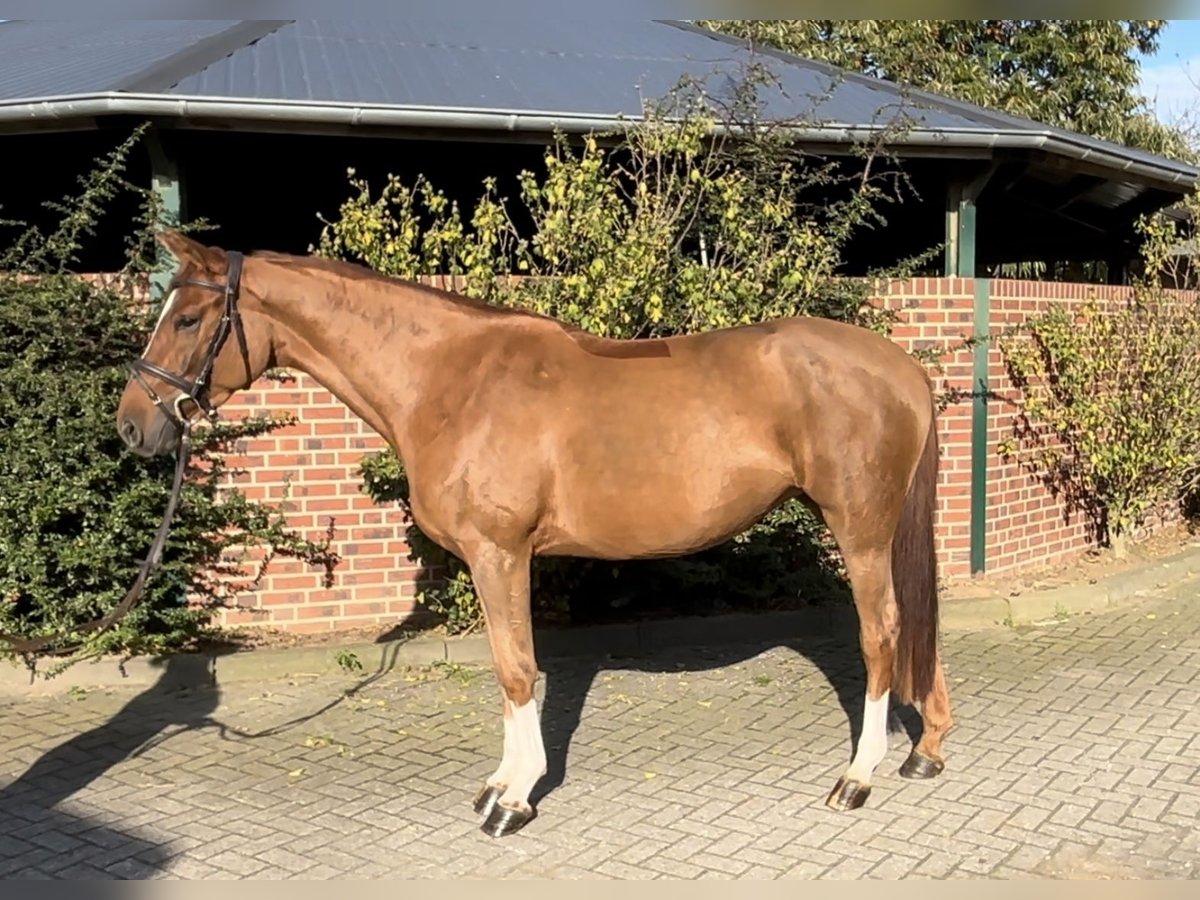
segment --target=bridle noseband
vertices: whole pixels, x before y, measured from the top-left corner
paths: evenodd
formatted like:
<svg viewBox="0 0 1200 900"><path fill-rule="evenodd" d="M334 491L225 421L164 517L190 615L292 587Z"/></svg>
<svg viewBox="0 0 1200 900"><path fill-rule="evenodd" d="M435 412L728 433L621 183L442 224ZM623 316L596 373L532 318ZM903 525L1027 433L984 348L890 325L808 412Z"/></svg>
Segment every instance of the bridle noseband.
<svg viewBox="0 0 1200 900"><path fill-rule="evenodd" d="M190 286L219 292L224 295L225 305L218 327L209 343L202 367L194 381L189 381L184 375L175 373L140 358L128 364L132 376L145 391L157 407L183 431L188 427L193 418L184 414L180 403L189 400L212 422L218 414L208 399L209 380L216 360L231 330L236 334L249 379L251 373L248 349L238 307L238 297L244 256L233 250L228 255L228 270L225 284L196 279L173 278L167 287L167 297L177 287ZM146 374L177 388L180 392L168 405L145 379Z"/></svg>

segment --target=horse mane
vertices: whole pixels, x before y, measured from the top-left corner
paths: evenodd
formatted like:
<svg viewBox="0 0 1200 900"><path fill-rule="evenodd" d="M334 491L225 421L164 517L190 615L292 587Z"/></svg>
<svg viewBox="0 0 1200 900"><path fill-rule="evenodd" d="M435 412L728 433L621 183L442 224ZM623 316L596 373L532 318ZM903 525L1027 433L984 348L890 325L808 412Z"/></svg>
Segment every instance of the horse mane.
<svg viewBox="0 0 1200 900"><path fill-rule="evenodd" d="M378 272L365 265L331 258L308 255L303 256L272 251L256 251L249 255L255 258L296 268L328 273L353 281L363 281L403 287L426 294L476 315L522 318L550 323L559 328L569 336L584 350L592 355L613 358L646 358L667 357L671 355L668 345L661 339L633 340L616 340L595 335L575 325L547 315L523 308L500 306L420 282Z"/></svg>
<svg viewBox="0 0 1200 900"><path fill-rule="evenodd" d="M364 265L347 261L310 255L299 255L270 251L255 251L249 255L254 258L295 268L328 273L348 280L371 282L395 287L400 286L429 295L470 312L505 317L517 316L552 321L570 332L574 327L551 317L527 309L501 306L411 279L381 273Z"/></svg>

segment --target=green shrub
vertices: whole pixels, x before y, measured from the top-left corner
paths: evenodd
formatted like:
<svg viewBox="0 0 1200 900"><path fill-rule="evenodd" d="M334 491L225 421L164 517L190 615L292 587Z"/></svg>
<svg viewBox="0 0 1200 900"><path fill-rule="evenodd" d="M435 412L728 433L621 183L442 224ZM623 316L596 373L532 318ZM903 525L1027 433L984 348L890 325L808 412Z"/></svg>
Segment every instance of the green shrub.
<svg viewBox="0 0 1200 900"><path fill-rule="evenodd" d="M128 374L123 365L143 350L154 313L138 307L132 294L150 241L145 231L131 239L131 268L107 288L93 285L68 272L79 243L94 228L105 202L127 186L119 176L126 157L141 135L138 131L84 180L82 195L54 205L64 213L61 226L48 236L24 229L0 259L0 630L25 636L70 635L75 626L106 614L125 595L151 542L167 500L175 464L173 456L144 460L128 452L116 434L114 414ZM219 490L228 472L221 454L235 440L269 431L279 423L264 418L198 431L192 469L160 569L149 583L142 601L112 630L87 640L85 653L158 651L195 637L224 598L241 549L254 545L328 563L326 550L287 531L270 508L251 502L235 490ZM155 219L154 201L146 197L147 222ZM187 594L197 595L201 603L188 606Z"/></svg>
<svg viewBox="0 0 1200 900"><path fill-rule="evenodd" d="M1200 463L1200 322L1195 295L1168 292L1161 287L1166 267L1175 263L1171 250L1178 245L1174 227L1162 219L1142 220L1144 272L1128 299L1111 303L1089 301L1076 308L1059 304L1002 342L1007 368L1023 395L1014 436L1000 447L1003 454L1017 459L1086 516L1094 536L1124 554L1127 537L1145 522L1147 514L1175 503L1194 486Z"/></svg>
<svg viewBox="0 0 1200 900"><path fill-rule="evenodd" d="M735 101L733 113L741 131L738 140L712 136L719 117L686 85L641 122L616 135L587 137L579 147L560 137L544 152L545 177L523 172L515 204L500 195L495 180L486 180L481 197L467 214L423 177L409 185L392 176L377 194L351 170L352 195L322 231L319 253L363 262L382 272L408 278L436 274L461 275L466 294L498 304L527 307L610 337L641 338L700 331L781 316L816 315L851 321L885 332L891 319L867 303L866 282L836 278L843 246L851 236L881 220L882 204L899 199L904 183L877 147L866 149L855 167L796 151L782 127L757 121L753 90ZM616 606L631 612L667 602L676 609L707 610L816 602L844 592L830 538L812 513L793 501L723 547L690 558L617 564L585 560L538 559L533 570L535 604L542 619L593 618ZM446 580L420 593L425 606L446 616L455 630L479 623L479 608L463 566L413 528L410 533L413 556ZM366 491L377 501L407 500L401 461L387 451L362 463Z"/></svg>

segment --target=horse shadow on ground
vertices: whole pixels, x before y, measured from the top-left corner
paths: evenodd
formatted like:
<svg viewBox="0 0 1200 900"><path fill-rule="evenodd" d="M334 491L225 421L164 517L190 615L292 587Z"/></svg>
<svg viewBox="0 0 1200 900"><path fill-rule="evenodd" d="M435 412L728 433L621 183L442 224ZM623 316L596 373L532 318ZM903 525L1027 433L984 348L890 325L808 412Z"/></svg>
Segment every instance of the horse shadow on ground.
<svg viewBox="0 0 1200 900"><path fill-rule="evenodd" d="M852 606L830 610L828 616L814 617L821 625L798 629L796 634L770 640L761 639L715 646L685 646L676 641L657 649L649 640L643 652L636 655L615 655L605 658L594 652L569 655L554 649L538 662L545 675L545 692L542 707L542 731L547 754L547 774L537 783L530 799L535 805L564 783L571 742L581 722L585 703L596 677L606 671L617 670L659 674L707 671L741 664L772 648L787 648L815 665L831 686L846 717L848 741L846 760L847 765L860 736L865 684L865 668L859 641L858 621ZM919 714L913 708L893 702L889 728L897 721L914 743L919 739L922 727ZM653 632L669 635L673 622L654 622ZM765 621L772 613L761 613Z"/></svg>
<svg viewBox="0 0 1200 900"><path fill-rule="evenodd" d="M155 683L135 696L104 723L73 736L44 753L22 774L0 789L0 878L109 879L145 879L164 872L174 853L169 846L109 820L75 814L61 808L65 802L158 739L167 730L186 731L211 725L220 697L204 658L184 655L167 657ZM117 888L93 888L90 896L116 898ZM119 811L111 819L120 820Z"/></svg>

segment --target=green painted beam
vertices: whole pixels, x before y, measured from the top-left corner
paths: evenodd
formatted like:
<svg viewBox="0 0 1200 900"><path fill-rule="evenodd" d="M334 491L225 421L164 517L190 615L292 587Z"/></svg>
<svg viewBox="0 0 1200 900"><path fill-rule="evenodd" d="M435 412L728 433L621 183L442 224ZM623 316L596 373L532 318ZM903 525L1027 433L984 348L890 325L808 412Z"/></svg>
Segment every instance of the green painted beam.
<svg viewBox="0 0 1200 900"><path fill-rule="evenodd" d="M989 279L976 277L977 199L997 169L995 164L969 181L952 185L947 194L945 272L946 277L974 278L972 378L970 497L970 572L978 575L986 570L987 477L988 443L987 437L988 403L990 390L988 358L989 352L990 285Z"/></svg>
<svg viewBox="0 0 1200 900"><path fill-rule="evenodd" d="M975 278L973 318L972 403L970 489L970 569L972 575L983 573L986 568L987 467L987 431L989 383L988 361L989 347L990 280L976 277L976 234L977 210L974 199L978 194L978 186L972 185L960 194L957 213L956 274L962 277Z"/></svg>
<svg viewBox="0 0 1200 900"><path fill-rule="evenodd" d="M177 160L165 150L160 133L153 129L147 132L146 141L151 163L151 188L159 203L159 224L166 227L174 227L186 222L186 199L184 186ZM158 264L150 279L152 300L161 299L172 273L175 264L170 255L160 247L158 251Z"/></svg>
<svg viewBox="0 0 1200 900"><path fill-rule="evenodd" d="M944 264L944 276L953 278L959 274L959 234L960 210L962 203L962 189L960 184L955 183L949 186L946 201Z"/></svg>
<svg viewBox="0 0 1200 900"><path fill-rule="evenodd" d="M976 339L973 346L970 494L970 570L972 575L983 573L986 568L987 474L988 444L988 405L990 389L989 372L989 356L990 280L986 278L975 278L973 332Z"/></svg>
<svg viewBox="0 0 1200 900"><path fill-rule="evenodd" d="M975 201L965 195L959 202L957 218L957 259L956 274L962 277L970 278L975 276L976 260L976 223L977 217Z"/></svg>

